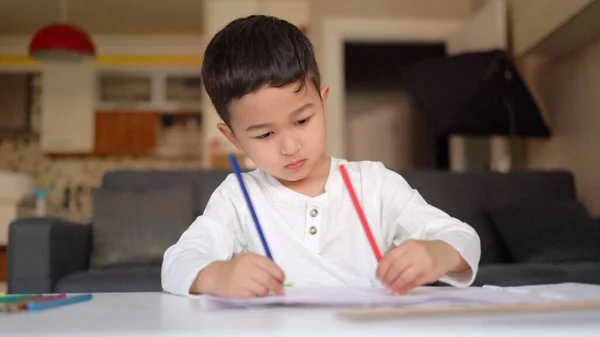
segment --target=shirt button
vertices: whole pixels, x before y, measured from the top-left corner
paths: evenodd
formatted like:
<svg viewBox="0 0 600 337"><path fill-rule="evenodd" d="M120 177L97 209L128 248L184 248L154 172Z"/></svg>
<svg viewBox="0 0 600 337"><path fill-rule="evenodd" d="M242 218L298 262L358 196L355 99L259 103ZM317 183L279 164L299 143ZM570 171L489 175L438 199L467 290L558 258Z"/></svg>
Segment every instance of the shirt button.
<svg viewBox="0 0 600 337"><path fill-rule="evenodd" d="M315 217L319 214L318 213L317 209L311 209L310 214L311 217Z"/></svg>
<svg viewBox="0 0 600 337"><path fill-rule="evenodd" d="M313 226L309 228L309 232L311 235L315 235L317 232L317 228Z"/></svg>

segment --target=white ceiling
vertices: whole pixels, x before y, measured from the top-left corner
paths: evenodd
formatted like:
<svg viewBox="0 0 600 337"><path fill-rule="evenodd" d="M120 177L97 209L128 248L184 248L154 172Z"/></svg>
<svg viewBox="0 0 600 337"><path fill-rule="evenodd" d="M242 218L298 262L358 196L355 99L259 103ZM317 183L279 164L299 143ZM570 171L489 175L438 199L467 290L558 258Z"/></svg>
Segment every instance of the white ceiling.
<svg viewBox="0 0 600 337"><path fill-rule="evenodd" d="M68 0L67 5L67 18L69 22L80 26L92 34L202 34L203 21L203 0ZM38 29L45 25L60 21L60 0L0 0L0 35L13 35L32 34Z"/></svg>

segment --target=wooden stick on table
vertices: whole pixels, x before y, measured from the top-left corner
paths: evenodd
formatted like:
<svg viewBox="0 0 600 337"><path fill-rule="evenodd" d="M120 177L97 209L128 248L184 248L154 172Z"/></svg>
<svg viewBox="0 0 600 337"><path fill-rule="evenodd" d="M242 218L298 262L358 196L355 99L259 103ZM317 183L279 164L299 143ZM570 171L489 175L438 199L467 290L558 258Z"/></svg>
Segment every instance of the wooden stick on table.
<svg viewBox="0 0 600 337"><path fill-rule="evenodd" d="M439 308L417 308L413 307L395 308L380 308L350 309L339 311L337 316L354 319L372 319L398 317L450 315L461 314L507 313L526 312L545 312L575 310L581 310L600 309L600 301L581 301L577 302L564 302L512 304L492 305L462 306L458 306Z"/></svg>

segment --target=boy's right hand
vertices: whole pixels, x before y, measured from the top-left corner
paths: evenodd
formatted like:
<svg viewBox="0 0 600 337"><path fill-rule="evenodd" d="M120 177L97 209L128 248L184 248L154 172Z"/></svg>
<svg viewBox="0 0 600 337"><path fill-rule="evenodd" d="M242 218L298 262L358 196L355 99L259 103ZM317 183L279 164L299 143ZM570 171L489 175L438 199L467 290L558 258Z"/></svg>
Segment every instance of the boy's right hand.
<svg viewBox="0 0 600 337"><path fill-rule="evenodd" d="M265 296L272 292L278 295L283 295L283 284L285 277L283 272L270 258L252 253L245 253L229 261L217 261L212 263L207 266L199 273L190 290L191 293L209 294L224 297L252 297Z"/></svg>

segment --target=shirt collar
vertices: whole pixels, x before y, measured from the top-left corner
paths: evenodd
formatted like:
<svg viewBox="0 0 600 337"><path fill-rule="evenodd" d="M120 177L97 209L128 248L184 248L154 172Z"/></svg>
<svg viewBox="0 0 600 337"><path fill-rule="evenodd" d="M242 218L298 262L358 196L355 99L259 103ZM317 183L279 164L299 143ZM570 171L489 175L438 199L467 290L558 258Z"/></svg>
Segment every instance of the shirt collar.
<svg viewBox="0 0 600 337"><path fill-rule="evenodd" d="M306 205L307 202L312 201L319 202L328 200L330 192L333 186L335 186L341 178L338 169L339 165L346 161L337 158L331 157L328 177L325 184L325 192L322 194L313 198L310 197L295 191L285 186L274 177L266 172L259 169L261 175L262 175L271 194L271 198L279 202L296 204L301 205Z"/></svg>

